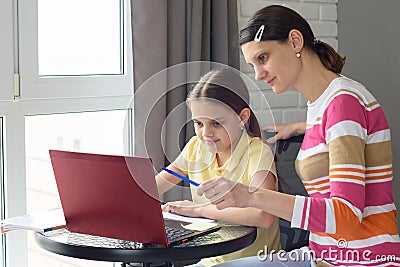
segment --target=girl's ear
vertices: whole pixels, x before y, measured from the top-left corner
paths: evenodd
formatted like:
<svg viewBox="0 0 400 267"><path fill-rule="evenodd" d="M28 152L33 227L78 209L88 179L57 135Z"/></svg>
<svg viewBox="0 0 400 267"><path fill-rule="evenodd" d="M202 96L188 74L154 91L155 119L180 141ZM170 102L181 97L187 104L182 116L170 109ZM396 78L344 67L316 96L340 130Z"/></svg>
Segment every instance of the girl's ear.
<svg viewBox="0 0 400 267"><path fill-rule="evenodd" d="M299 53L302 49L304 45L304 39L302 33L298 30L294 29L290 31L288 37L289 42L294 50L295 50L295 53Z"/></svg>
<svg viewBox="0 0 400 267"><path fill-rule="evenodd" d="M251 113L249 108L246 108L242 109L239 115L239 117L241 121L241 122L244 126L248 121L250 117L250 115Z"/></svg>

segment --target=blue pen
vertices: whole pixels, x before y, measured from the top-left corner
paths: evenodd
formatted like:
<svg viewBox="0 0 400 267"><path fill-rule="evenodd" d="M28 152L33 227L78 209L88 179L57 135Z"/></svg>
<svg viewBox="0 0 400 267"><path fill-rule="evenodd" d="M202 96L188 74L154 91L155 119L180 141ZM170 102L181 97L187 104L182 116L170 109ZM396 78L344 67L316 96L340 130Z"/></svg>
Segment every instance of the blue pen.
<svg viewBox="0 0 400 267"><path fill-rule="evenodd" d="M197 187L200 185L200 184L194 181L193 181L186 177L181 175L180 174L168 169L164 167L162 167L162 171L163 170L173 175L178 178L191 184Z"/></svg>

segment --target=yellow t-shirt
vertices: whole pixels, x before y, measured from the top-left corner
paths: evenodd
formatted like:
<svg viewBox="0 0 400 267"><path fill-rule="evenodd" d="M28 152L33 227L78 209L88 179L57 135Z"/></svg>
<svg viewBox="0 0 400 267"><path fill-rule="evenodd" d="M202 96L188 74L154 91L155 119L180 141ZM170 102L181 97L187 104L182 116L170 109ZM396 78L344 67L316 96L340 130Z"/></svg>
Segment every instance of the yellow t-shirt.
<svg viewBox="0 0 400 267"><path fill-rule="evenodd" d="M249 185L254 174L259 171L264 170L270 171L276 176L276 171L273 152L270 147L257 137L251 137L244 131L238 143L229 160L221 167L218 166L215 153L210 153L202 142L197 136L192 137L173 164L182 171L186 173L190 179L199 183L221 176L231 180L240 182L246 185ZM224 255L205 259L200 262L206 266L209 266L226 261L238 258L257 255L259 250L265 250L266 245L269 251L273 250L277 251L281 249L280 240L279 221L276 217L274 223L267 229L257 229L257 237L253 244L239 251ZM191 186L192 200L197 203L210 203L205 197L197 195L196 188Z"/></svg>

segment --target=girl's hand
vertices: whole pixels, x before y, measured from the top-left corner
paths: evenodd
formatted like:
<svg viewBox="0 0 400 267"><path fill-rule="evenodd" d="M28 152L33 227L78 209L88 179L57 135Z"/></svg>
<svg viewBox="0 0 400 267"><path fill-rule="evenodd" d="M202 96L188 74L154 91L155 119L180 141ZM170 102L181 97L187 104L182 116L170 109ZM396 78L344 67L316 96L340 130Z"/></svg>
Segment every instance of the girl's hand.
<svg viewBox="0 0 400 267"><path fill-rule="evenodd" d="M200 213L201 209L201 204L195 203L191 201L185 200L183 201L179 201L169 202L161 206L163 212L164 211L169 212L189 217L202 217Z"/></svg>
<svg viewBox="0 0 400 267"><path fill-rule="evenodd" d="M213 204L219 209L222 209L230 207L248 207L248 203L251 193L249 187L242 184L227 179L223 177L219 177L205 182L200 185L197 189L197 195L204 195Z"/></svg>
<svg viewBox="0 0 400 267"><path fill-rule="evenodd" d="M299 122L295 123L287 124L274 125L270 125L266 126L261 130L269 130L277 132L278 133L274 136L266 140L268 143L272 144L279 140L285 139L289 139L290 137L299 135L304 134L306 129L306 125L305 122Z"/></svg>

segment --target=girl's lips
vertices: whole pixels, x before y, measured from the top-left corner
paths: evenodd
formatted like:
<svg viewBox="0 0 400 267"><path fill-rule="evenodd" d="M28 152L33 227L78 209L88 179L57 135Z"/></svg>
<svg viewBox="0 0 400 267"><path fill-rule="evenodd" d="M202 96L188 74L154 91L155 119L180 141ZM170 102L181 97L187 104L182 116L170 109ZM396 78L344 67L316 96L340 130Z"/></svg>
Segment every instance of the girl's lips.
<svg viewBox="0 0 400 267"><path fill-rule="evenodd" d="M217 141L206 139L208 140L203 140L203 141L205 144L210 146L215 144Z"/></svg>

